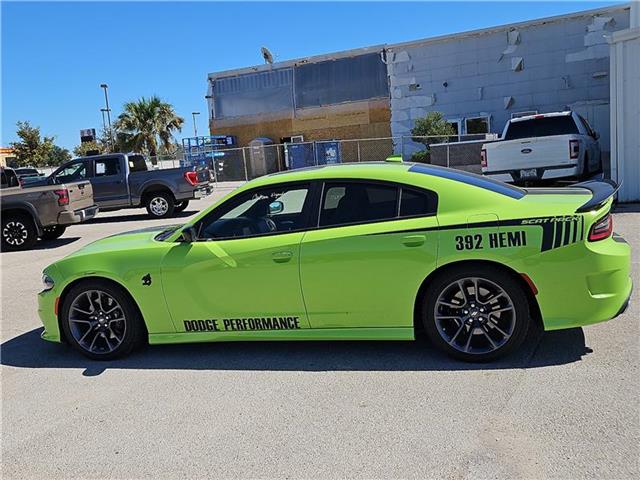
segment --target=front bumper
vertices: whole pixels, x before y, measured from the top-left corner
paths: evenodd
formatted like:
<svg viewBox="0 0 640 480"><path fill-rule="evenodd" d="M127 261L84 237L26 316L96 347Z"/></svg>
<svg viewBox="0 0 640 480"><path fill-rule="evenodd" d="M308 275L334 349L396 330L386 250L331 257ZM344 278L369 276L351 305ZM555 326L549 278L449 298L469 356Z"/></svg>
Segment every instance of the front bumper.
<svg viewBox="0 0 640 480"><path fill-rule="evenodd" d="M65 210L58 215L58 219L57 223L61 225L66 225L70 224L81 223L91 219L98 213L99 209L98 205L94 205L87 208L71 211Z"/></svg>

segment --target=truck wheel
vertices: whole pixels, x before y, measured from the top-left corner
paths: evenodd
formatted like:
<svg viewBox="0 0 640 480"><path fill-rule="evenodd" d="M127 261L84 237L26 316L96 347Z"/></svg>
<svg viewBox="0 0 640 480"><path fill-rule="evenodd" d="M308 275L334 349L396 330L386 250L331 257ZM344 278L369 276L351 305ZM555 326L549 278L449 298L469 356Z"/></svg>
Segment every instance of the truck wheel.
<svg viewBox="0 0 640 480"><path fill-rule="evenodd" d="M48 226L43 228L43 233L41 237L42 240L54 240L58 238L63 235L67 227L63 225L54 225Z"/></svg>
<svg viewBox="0 0 640 480"><path fill-rule="evenodd" d="M149 215L153 218L163 218L171 216L173 214L175 207L175 201L171 195L164 192L156 192L148 194L146 202L146 208Z"/></svg>
<svg viewBox="0 0 640 480"><path fill-rule="evenodd" d="M97 360L109 360L127 355L138 345L144 341L145 331L144 323L133 301L127 292L120 287L104 280L92 279L77 284L66 294L61 308L60 323L66 339L77 350L87 357Z"/></svg>
<svg viewBox="0 0 640 480"><path fill-rule="evenodd" d="M505 355L520 346L528 331L530 320L527 297L517 281L509 274L495 267L494 266L462 266L445 272L434 279L429 286L423 299L422 318L427 335L437 347L454 357L465 361L480 362L492 360Z"/></svg>
<svg viewBox="0 0 640 480"><path fill-rule="evenodd" d="M175 208L175 212L181 212L185 210L188 206L189 204L189 200L184 200L176 205Z"/></svg>
<svg viewBox="0 0 640 480"><path fill-rule="evenodd" d="M1 237L1 243L2 251L9 251L24 250L32 248L35 244L37 240L37 232L33 220L29 215L20 213L3 215L1 224L2 228Z"/></svg>

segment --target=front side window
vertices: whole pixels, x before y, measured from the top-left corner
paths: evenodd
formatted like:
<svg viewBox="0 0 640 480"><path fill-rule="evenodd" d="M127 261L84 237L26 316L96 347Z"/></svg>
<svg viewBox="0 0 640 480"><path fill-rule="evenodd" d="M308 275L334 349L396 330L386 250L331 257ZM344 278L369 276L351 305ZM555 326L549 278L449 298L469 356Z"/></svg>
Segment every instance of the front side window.
<svg viewBox="0 0 640 480"><path fill-rule="evenodd" d="M285 186L277 186L244 192L229 200L205 217L197 228L199 229L198 239L219 239L238 238L303 230L309 227L310 191L309 183Z"/></svg>
<svg viewBox="0 0 640 480"><path fill-rule="evenodd" d="M62 183L78 181L87 178L87 171L85 163L81 161L70 164L58 171L54 176L54 181L59 184Z"/></svg>
<svg viewBox="0 0 640 480"><path fill-rule="evenodd" d="M325 184L324 193L321 205L320 220L320 227L335 226L362 223L381 221L392 219L397 216L397 210L398 188L394 186L353 182L333 182Z"/></svg>
<svg viewBox="0 0 640 480"><path fill-rule="evenodd" d="M95 160L95 176L98 177L106 176L119 175L120 173L120 162L118 158L109 158L105 159Z"/></svg>

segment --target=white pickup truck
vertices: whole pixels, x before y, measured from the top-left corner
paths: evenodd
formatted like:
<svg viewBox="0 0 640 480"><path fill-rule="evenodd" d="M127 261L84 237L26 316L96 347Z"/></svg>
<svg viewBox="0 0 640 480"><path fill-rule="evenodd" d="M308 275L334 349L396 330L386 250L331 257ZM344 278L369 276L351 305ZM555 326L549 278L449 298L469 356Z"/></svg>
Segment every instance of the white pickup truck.
<svg viewBox="0 0 640 480"><path fill-rule="evenodd" d="M598 142L599 135L594 131L583 117L571 111L525 116L509 120L504 129L501 140L483 145L481 152L481 164L483 174L496 179L517 184L569 178L586 178L602 171L600 148Z"/></svg>

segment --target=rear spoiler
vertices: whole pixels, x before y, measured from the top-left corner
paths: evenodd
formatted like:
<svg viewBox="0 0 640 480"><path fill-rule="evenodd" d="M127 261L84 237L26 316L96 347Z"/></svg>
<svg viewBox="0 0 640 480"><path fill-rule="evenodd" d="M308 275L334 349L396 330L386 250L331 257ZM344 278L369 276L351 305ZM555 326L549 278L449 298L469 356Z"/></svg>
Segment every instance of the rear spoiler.
<svg viewBox="0 0 640 480"><path fill-rule="evenodd" d="M591 198L577 209L575 213L581 213L597 209L603 205L609 198L616 194L616 193L621 186L612 180L607 179L605 180L590 180L572 185L570 188L581 188L589 190L592 194Z"/></svg>

